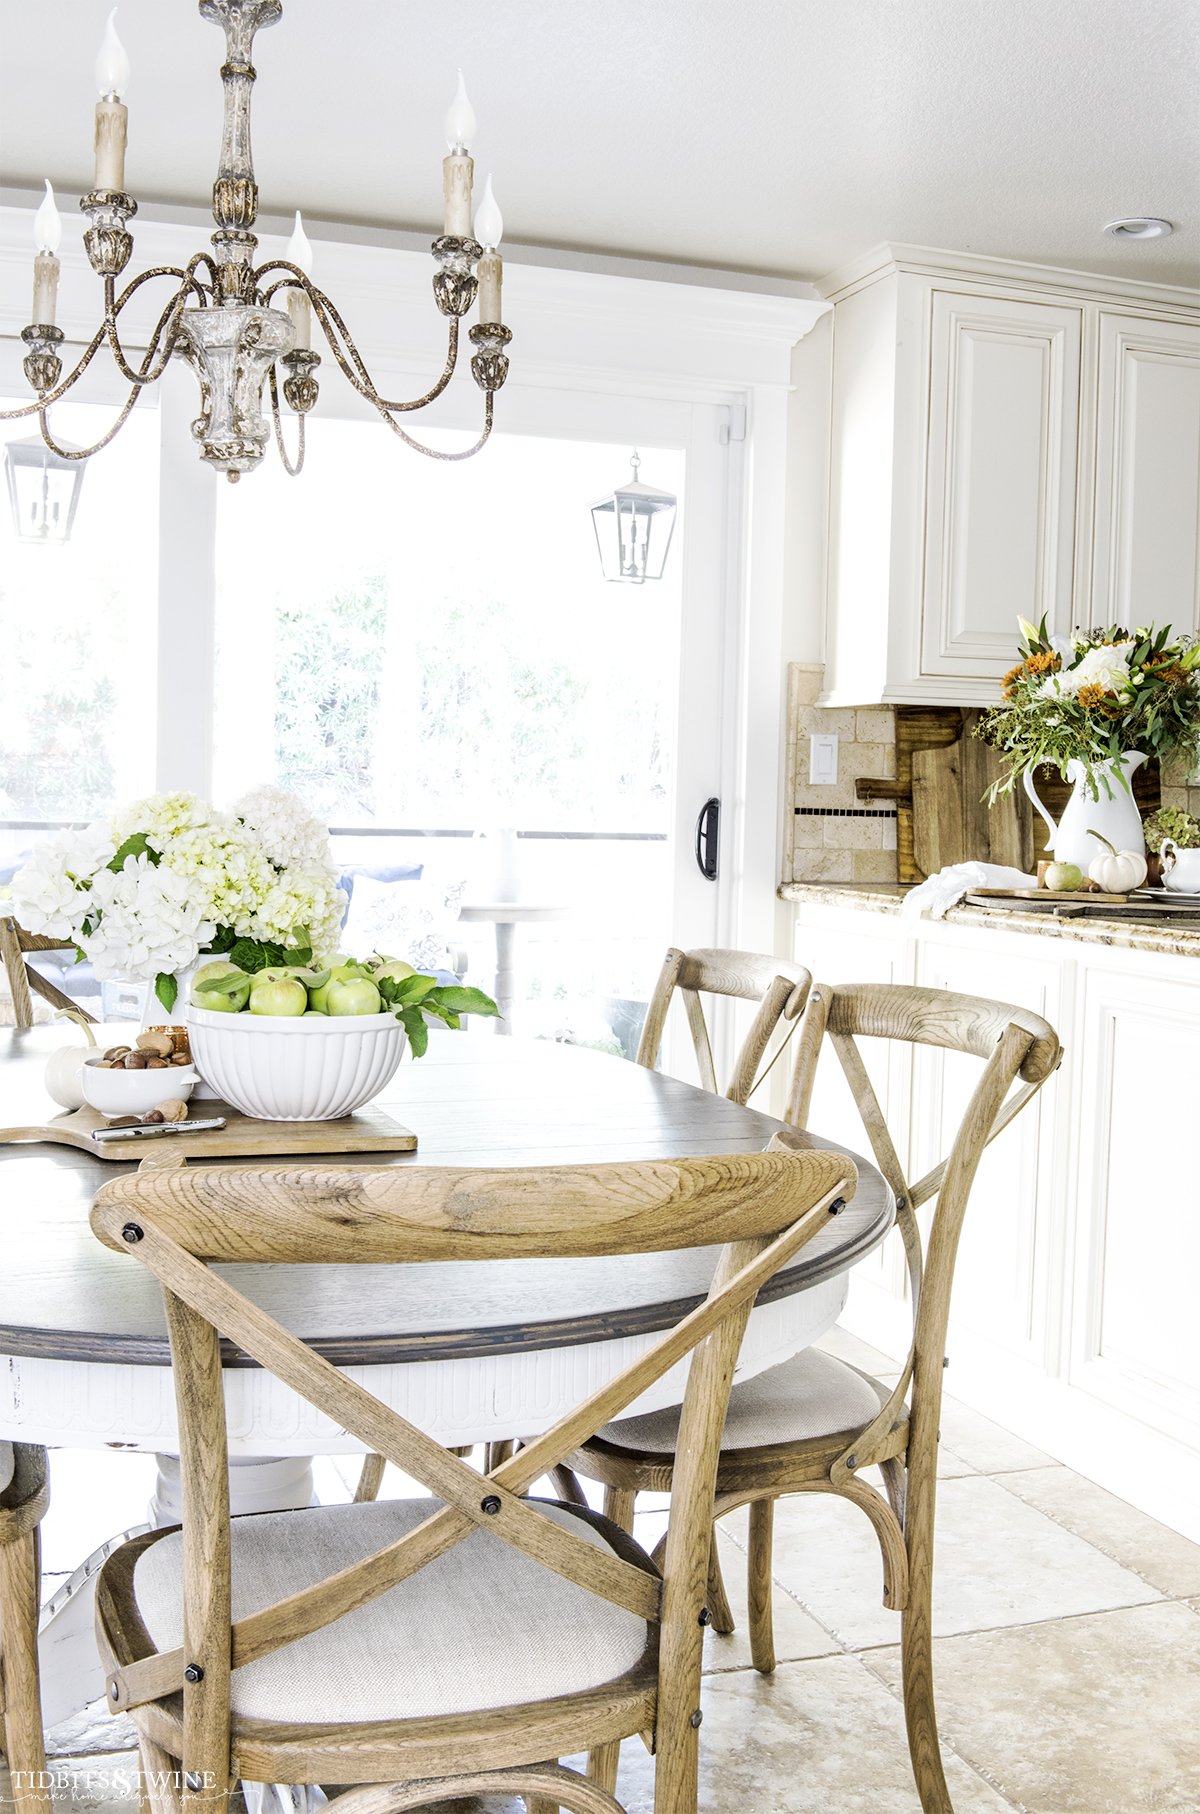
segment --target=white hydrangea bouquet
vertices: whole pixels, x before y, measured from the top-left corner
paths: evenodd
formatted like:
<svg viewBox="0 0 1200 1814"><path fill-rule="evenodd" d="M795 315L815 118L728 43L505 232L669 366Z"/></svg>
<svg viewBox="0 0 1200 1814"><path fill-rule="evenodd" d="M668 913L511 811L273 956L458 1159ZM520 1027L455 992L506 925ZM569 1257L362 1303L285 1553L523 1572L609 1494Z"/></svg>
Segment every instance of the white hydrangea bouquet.
<svg viewBox="0 0 1200 1814"><path fill-rule="evenodd" d="M153 983L158 1000L169 1015L175 1007L178 975L208 951L222 954L245 970L324 959L336 953L346 897L338 886L327 830L294 795L268 786L251 791L225 813L187 792L152 795L116 812L110 820L44 840L12 881L13 912L27 931L71 941L101 981L119 978Z"/></svg>

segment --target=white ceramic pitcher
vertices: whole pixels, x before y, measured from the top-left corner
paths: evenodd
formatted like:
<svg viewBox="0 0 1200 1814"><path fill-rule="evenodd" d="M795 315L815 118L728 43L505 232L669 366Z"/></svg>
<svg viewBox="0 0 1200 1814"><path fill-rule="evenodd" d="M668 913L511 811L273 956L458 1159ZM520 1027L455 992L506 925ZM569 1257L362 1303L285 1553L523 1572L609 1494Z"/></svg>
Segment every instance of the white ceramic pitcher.
<svg viewBox="0 0 1200 1814"><path fill-rule="evenodd" d="M1096 765L1096 786L1089 783L1085 766L1080 760L1069 760L1065 777L1073 784L1073 791L1059 823L1054 821L1035 790L1031 768L1024 771L1022 778L1024 790L1049 829L1051 849L1056 861L1076 864L1086 875L1091 862L1104 847L1088 833L1095 829L1117 850L1143 850L1142 822L1131 792L1131 776L1147 758L1142 752L1130 751L1106 764Z"/></svg>
<svg viewBox="0 0 1200 1814"><path fill-rule="evenodd" d="M1160 845L1160 854L1162 861L1163 883L1168 890L1200 895L1200 848L1181 848L1169 837Z"/></svg>

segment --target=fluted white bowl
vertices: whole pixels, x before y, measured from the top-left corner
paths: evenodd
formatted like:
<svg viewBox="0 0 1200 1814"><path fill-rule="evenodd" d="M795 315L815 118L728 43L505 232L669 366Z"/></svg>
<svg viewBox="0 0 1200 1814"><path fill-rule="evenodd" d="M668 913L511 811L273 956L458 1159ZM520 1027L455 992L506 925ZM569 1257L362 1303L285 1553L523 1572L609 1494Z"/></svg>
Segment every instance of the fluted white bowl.
<svg viewBox="0 0 1200 1814"><path fill-rule="evenodd" d="M364 1105L390 1081L401 1061L407 1043L404 1028L392 1014L348 1016L296 1017L219 1013L189 1005L187 1012L190 1045L198 1070L221 1099L248 1116L265 1120L306 1121L339 1118Z"/></svg>

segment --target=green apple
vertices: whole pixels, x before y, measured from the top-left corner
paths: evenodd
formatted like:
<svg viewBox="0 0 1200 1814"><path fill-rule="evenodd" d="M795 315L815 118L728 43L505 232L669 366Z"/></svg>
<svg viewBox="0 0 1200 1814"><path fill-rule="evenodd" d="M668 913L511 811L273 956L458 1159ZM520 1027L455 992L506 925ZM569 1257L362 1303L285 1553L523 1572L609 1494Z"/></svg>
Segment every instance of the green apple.
<svg viewBox="0 0 1200 1814"><path fill-rule="evenodd" d="M351 979L364 979L368 974L363 966L351 959L341 959L329 969L327 980L323 983L312 986L309 993L309 1006L321 1012L328 1012L328 992L334 983L341 983Z"/></svg>
<svg viewBox="0 0 1200 1814"><path fill-rule="evenodd" d="M262 983L250 993L250 1012L257 1015L298 1017L306 1013L308 1006L307 992L302 984L292 978L283 977Z"/></svg>
<svg viewBox="0 0 1200 1814"><path fill-rule="evenodd" d="M372 967L374 977L378 980L391 980L398 983L416 974L415 967L401 960L389 958Z"/></svg>
<svg viewBox="0 0 1200 1814"><path fill-rule="evenodd" d="M204 967L218 974L208 976L205 986L199 986L199 976L194 980L191 995L191 1003L198 1008L218 1012L238 1012L245 1008L251 993L251 977L232 966L222 970L216 965Z"/></svg>
<svg viewBox="0 0 1200 1814"><path fill-rule="evenodd" d="M1044 872L1045 887L1048 891L1059 892L1070 892L1080 890L1083 880L1082 870L1076 865L1068 862L1052 862Z"/></svg>
<svg viewBox="0 0 1200 1814"><path fill-rule="evenodd" d="M331 1016L378 1014L382 1007L382 997L375 983L367 978L355 977L347 979L331 981L326 989L327 1011Z"/></svg>
<svg viewBox="0 0 1200 1814"><path fill-rule="evenodd" d="M244 975L237 966L227 959L219 959L203 965L195 972L192 981L193 989L208 989L214 979L229 975Z"/></svg>

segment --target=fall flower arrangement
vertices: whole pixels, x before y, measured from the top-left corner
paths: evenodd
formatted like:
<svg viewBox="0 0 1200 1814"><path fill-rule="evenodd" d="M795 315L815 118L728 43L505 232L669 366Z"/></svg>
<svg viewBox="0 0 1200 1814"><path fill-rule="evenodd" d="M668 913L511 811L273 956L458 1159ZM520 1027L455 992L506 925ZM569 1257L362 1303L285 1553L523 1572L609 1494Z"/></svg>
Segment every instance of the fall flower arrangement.
<svg viewBox="0 0 1200 1814"><path fill-rule="evenodd" d="M1048 634L1044 617L1039 627L1020 617L1019 661L1003 678L1001 703L983 711L974 734L1003 753L1007 771L992 789L992 797L1009 793L1024 771L1046 763L1065 773L1069 760L1082 762L1092 794L1111 793L1111 773L1125 781L1121 769L1106 766L1128 750L1161 757L1182 753L1194 759L1200 744L1200 639L1190 636L1172 637L1171 629L1107 627L1063 636Z"/></svg>
<svg viewBox="0 0 1200 1814"><path fill-rule="evenodd" d="M188 793L154 794L116 812L110 820L44 840L12 881L13 911L29 931L72 941L100 980L123 978L152 983L167 1014L176 1006L176 973L189 967L202 952L221 953L245 971L335 955L346 898L338 886L326 829L293 794L265 786L245 795L226 813Z"/></svg>

